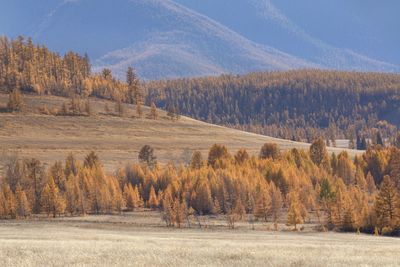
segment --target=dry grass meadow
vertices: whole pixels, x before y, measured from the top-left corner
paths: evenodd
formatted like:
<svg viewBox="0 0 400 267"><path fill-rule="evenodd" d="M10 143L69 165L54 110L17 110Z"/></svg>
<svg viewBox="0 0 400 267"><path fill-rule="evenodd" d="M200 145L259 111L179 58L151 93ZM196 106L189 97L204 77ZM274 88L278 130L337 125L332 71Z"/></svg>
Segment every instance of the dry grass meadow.
<svg viewBox="0 0 400 267"><path fill-rule="evenodd" d="M244 222L235 230L227 230L222 220L208 219L208 228L199 229L195 224L190 228L179 229L165 228L157 212L127 214L122 216L91 216L50 220L44 219L29 221L0 221L0 266L400 266L400 240L395 238L350 234L328 233L320 233L306 229L300 233L286 230L279 232L267 230L269 226L262 224L256 224L256 230L251 230L250 226Z"/></svg>
<svg viewBox="0 0 400 267"><path fill-rule="evenodd" d="M277 143L281 149L300 148L308 148L308 144L273 138L213 125L198 121L182 116L179 121L171 121L163 111L159 111L161 117L156 121L145 118L134 118L134 106L126 105L127 112L125 117L119 117L104 113L106 103L112 112L115 104L109 101L95 99L91 101L93 110L96 115L91 117L53 116L38 113L38 109L45 106L49 109L61 107L62 103L69 100L65 98L50 96L34 96L24 95L26 106L26 113L20 114L0 113L0 148L4 155L16 152L23 158L35 157L47 164L52 163L56 160L64 160L68 153L72 152L80 158L92 150L96 151L100 156L106 170L112 172L118 167L137 160L137 153L143 145L148 144L154 147L159 161L163 163L171 161L176 163L187 162L194 150L199 150L206 156L208 149L215 143L224 144L233 152L241 148L245 148L252 154L258 154L259 150L264 143L269 142ZM5 106L8 100L8 96L0 93L0 106ZM330 148L331 152L338 152L343 149ZM149 108L144 108L145 115L149 112ZM351 155L359 152L348 150Z"/></svg>

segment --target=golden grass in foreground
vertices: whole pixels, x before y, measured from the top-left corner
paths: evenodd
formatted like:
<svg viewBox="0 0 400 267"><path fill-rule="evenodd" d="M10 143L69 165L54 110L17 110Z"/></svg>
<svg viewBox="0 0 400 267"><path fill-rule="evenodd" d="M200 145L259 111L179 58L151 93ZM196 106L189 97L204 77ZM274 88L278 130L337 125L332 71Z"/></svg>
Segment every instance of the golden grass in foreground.
<svg viewBox="0 0 400 267"><path fill-rule="evenodd" d="M81 218L67 218L55 220L22 222L0 221L0 266L200 266L362 266L400 266L400 240L395 238L380 237L350 234L306 232L308 233L280 232L260 230L252 231L244 225L236 230L227 230L222 228L196 229L172 229L163 227L157 214L137 214L122 216L89 216Z"/></svg>
<svg viewBox="0 0 400 267"><path fill-rule="evenodd" d="M114 110L114 102L95 99L91 100L93 110L97 115L93 117L77 117L42 115L37 113L38 107L58 108L69 99L52 96L34 96L24 95L27 110L25 114L18 114L0 113L0 148L5 152L18 151L21 157L34 157L46 163L52 163L56 160L64 160L68 153L72 152L80 158L92 150L98 153L108 172L112 172L118 167L137 160L137 153L143 145L148 144L154 147L159 161L165 163L169 161L178 162L187 162L194 150L199 150L205 155L214 143L225 144L233 154L240 148L245 148L252 154L257 155L262 145L267 142L277 143L281 149L302 148L307 149L309 145L245 132L209 124L184 117L177 121L169 121L164 111L159 111L161 117L157 120L133 118L135 107L126 104L127 115L123 118L104 114L106 102L110 109ZM0 106L6 105L9 96L0 93ZM330 148L330 152L338 152L343 149ZM360 153L360 151L348 150L350 154ZM145 115L149 112L149 108L144 108Z"/></svg>

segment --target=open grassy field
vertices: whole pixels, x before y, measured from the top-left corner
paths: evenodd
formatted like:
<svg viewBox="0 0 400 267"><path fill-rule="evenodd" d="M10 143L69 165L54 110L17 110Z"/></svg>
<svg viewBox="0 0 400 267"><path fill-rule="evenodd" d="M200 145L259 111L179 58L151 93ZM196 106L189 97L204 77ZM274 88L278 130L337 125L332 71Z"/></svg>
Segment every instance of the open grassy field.
<svg viewBox="0 0 400 267"><path fill-rule="evenodd" d="M91 117L82 116L78 117L45 115L38 113L38 109L45 106L49 109L61 107L62 103L69 100L65 98L50 96L33 96L25 95L26 113L20 114L0 113L0 148L4 155L16 151L22 157L35 157L46 163L51 163L57 160L63 160L70 151L81 158L91 150L98 152L107 171L114 171L117 167L136 160L138 152L143 145L148 144L154 147L159 161L165 163L169 161L176 162L187 162L194 150L200 150L205 156L208 150L214 143L225 144L233 153L240 148L246 148L252 154L257 154L262 145L267 142L277 143L281 149L300 148L308 148L308 144L273 138L213 125L198 121L182 116L179 121L171 121L163 111L159 111L160 117L157 121L145 118L134 118L134 106L126 105L126 117L120 117L104 113L106 103L112 112L114 108L114 103L109 101L94 99L90 101L95 115ZM0 106L5 106L8 100L8 96L0 93ZM330 148L330 151L338 152L342 149ZM148 114L149 109L145 107L143 113ZM351 155L360 152L348 150Z"/></svg>
<svg viewBox="0 0 400 267"><path fill-rule="evenodd" d="M78 218L67 218L51 220L21 221L0 221L0 266L400 266L400 240L395 238L333 233L321 233L309 231L299 233L287 231L281 232L268 231L260 225L254 231L244 224L237 229L233 230L215 226L207 228L175 229L164 227L157 213L141 214L134 214L122 216L90 216Z"/></svg>

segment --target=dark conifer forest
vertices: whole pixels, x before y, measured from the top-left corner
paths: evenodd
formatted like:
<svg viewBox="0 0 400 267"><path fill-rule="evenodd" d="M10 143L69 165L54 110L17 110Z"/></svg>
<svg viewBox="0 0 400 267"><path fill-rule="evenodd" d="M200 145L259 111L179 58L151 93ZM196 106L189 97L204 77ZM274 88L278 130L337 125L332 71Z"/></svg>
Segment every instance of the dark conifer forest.
<svg viewBox="0 0 400 267"><path fill-rule="evenodd" d="M299 71L257 73L241 76L227 75L216 77L156 81L147 83L148 94L147 103L154 102L161 107L172 105L178 107L181 113L208 122L287 139L311 141L317 136L323 136L328 140L339 138L356 140L357 136L370 138L371 142L376 142L377 132L381 132L386 139L393 136L400 124L400 75L396 74L345 72L317 70L297 70Z"/></svg>

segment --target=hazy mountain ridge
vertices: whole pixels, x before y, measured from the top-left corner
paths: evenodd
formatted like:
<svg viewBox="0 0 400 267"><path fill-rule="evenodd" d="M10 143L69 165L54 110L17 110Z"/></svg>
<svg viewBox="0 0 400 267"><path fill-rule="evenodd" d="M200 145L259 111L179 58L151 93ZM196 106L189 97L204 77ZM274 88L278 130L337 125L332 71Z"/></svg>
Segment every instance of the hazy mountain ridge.
<svg viewBox="0 0 400 267"><path fill-rule="evenodd" d="M38 3L34 1L6 0L5 11L21 6L42 5L43 7L28 19L31 25L27 26L28 22L9 28L0 29L0 34L14 35L23 34L33 36L35 41L40 42L61 53L71 50L89 54L96 70L106 67L111 68L118 77L123 78L127 66L134 66L142 78L152 79L212 75L227 73L241 73L264 70L284 70L300 68L325 68L368 71L399 71L398 66L368 57L350 49L337 48L309 34L278 9L271 1L238 0L233 2L220 0L198 2L191 0L121 0L113 1L75 0L53 1L43 0ZM239 27L241 23L247 24L245 28Z"/></svg>
<svg viewBox="0 0 400 267"><path fill-rule="evenodd" d="M302 67L315 67L316 65L283 53L270 47L255 44L216 22L171 1L163 1L155 0L149 1L134 0L130 1L118 1L126 7L123 9L132 9L132 12L147 14L148 31L144 33L135 28L132 40L125 40L126 37L122 36L121 48L107 53L94 61L95 69L110 67L118 77L122 78L128 66L134 66L138 71L140 76L146 78L153 78L180 77L210 75L226 73L240 73L258 70L283 70ZM92 0L68 2L66 9L84 4L95 4ZM127 47L123 46L131 42Z"/></svg>
<svg viewBox="0 0 400 267"><path fill-rule="evenodd" d="M281 2L268 0L239 0L232 3L224 0L205 0L200 3L192 0L175 0L194 9L202 12L253 41L263 44L267 43L286 52L325 67L335 69L369 71L369 70L382 71L398 71L398 67L394 64L371 58L347 47L343 48L336 47L312 35L285 15L275 4L281 3L284 6ZM236 18L242 14L240 21ZM301 8L306 9L303 5ZM295 3L300 6L301 4Z"/></svg>
<svg viewBox="0 0 400 267"><path fill-rule="evenodd" d="M161 5L172 17L168 19L169 23L179 18L184 21L184 25L177 25L169 31L161 32L156 31L149 34L143 40L129 47L108 53L95 62L97 66L105 67L110 66L118 73L124 72L128 66L133 64L144 77L162 78L166 77L212 75L226 73L240 73L262 69L269 70L282 70L305 67L316 67L316 65L294 57L270 47L253 43L220 24L173 2L167 2L153 1L153 3Z"/></svg>

